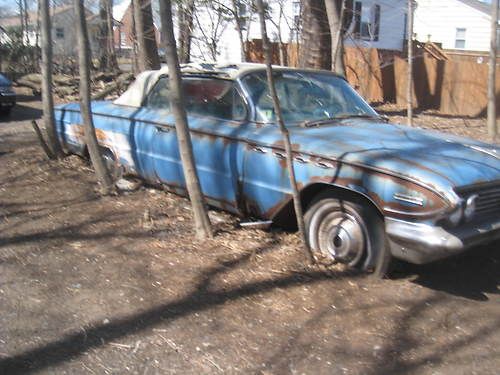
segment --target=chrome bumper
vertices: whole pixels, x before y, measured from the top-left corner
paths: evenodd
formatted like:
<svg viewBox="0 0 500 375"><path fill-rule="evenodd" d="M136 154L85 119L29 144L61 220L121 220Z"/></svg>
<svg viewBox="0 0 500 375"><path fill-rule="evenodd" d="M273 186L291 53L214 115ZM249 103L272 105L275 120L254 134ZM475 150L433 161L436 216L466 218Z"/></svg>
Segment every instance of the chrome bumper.
<svg viewBox="0 0 500 375"><path fill-rule="evenodd" d="M396 219L386 218L385 223L386 232L389 242L392 255L397 258L416 264L423 264L457 254L473 246L494 241L500 239L500 217L490 222L466 224L456 228L450 229L445 229L441 227L425 224L408 222Z"/></svg>

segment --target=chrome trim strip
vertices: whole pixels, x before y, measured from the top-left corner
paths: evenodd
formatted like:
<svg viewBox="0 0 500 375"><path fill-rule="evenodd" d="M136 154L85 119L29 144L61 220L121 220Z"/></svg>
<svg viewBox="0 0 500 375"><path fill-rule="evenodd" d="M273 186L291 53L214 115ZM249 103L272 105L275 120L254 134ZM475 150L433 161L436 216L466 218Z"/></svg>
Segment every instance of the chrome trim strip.
<svg viewBox="0 0 500 375"><path fill-rule="evenodd" d="M402 193L395 193L393 196L394 199L405 202L420 206L424 207L423 206L423 198L415 196L409 195Z"/></svg>

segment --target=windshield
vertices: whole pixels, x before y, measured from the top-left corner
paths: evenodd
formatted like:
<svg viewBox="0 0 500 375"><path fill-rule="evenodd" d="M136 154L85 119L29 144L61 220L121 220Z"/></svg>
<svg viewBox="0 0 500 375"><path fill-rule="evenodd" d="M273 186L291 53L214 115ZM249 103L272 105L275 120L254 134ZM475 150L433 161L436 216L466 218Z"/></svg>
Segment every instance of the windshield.
<svg viewBox="0 0 500 375"><path fill-rule="evenodd" d="M314 121L331 118L362 117L375 117L379 115L352 89L346 81L332 74L317 72L289 71L275 71L274 75L276 88L282 109L284 121L289 122L297 122ZM245 76L242 81L248 92L254 104L256 112L256 121L267 122L275 121L274 107L269 91L265 72L256 72Z"/></svg>

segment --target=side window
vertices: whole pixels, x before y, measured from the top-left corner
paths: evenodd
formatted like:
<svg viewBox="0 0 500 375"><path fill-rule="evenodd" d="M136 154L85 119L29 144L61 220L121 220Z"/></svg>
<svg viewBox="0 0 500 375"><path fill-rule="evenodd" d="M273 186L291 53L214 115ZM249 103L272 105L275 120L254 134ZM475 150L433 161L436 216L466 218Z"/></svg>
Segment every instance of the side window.
<svg viewBox="0 0 500 375"><path fill-rule="evenodd" d="M170 110L169 94L168 83L168 78L159 78L161 79L157 82L148 95L146 101L145 106L149 108L159 109Z"/></svg>
<svg viewBox="0 0 500 375"><path fill-rule="evenodd" d="M203 116L207 116L231 120L243 120L246 116L246 108L244 102L235 88L233 82L228 80L205 78L192 78L183 80L183 85L186 103L186 109L188 113Z"/></svg>
<svg viewBox="0 0 500 375"><path fill-rule="evenodd" d="M247 110L246 105L242 97L239 92L235 89L233 87L233 117L232 115L233 120L238 121L242 121L246 119L247 117Z"/></svg>
<svg viewBox="0 0 500 375"><path fill-rule="evenodd" d="M244 102L241 96L235 88L233 82L228 80L205 78L183 78L183 88L185 96L186 113L202 116L216 117L224 119L240 121L245 119L247 115L247 110ZM151 90L146 99L144 106L154 109L170 110L169 91L169 87L168 78L161 78Z"/></svg>

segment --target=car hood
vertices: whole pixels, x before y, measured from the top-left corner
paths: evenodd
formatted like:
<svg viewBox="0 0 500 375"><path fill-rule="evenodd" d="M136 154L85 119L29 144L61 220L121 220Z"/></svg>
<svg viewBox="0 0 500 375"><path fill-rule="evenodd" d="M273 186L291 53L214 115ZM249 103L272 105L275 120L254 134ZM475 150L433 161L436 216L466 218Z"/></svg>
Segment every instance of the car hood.
<svg viewBox="0 0 500 375"><path fill-rule="evenodd" d="M456 187L500 179L500 147L493 145L434 131L368 120L357 119L338 122L334 124L308 128L296 127L291 132L292 143L301 151L339 160L385 170L389 172L415 180L441 191L449 191Z"/></svg>

